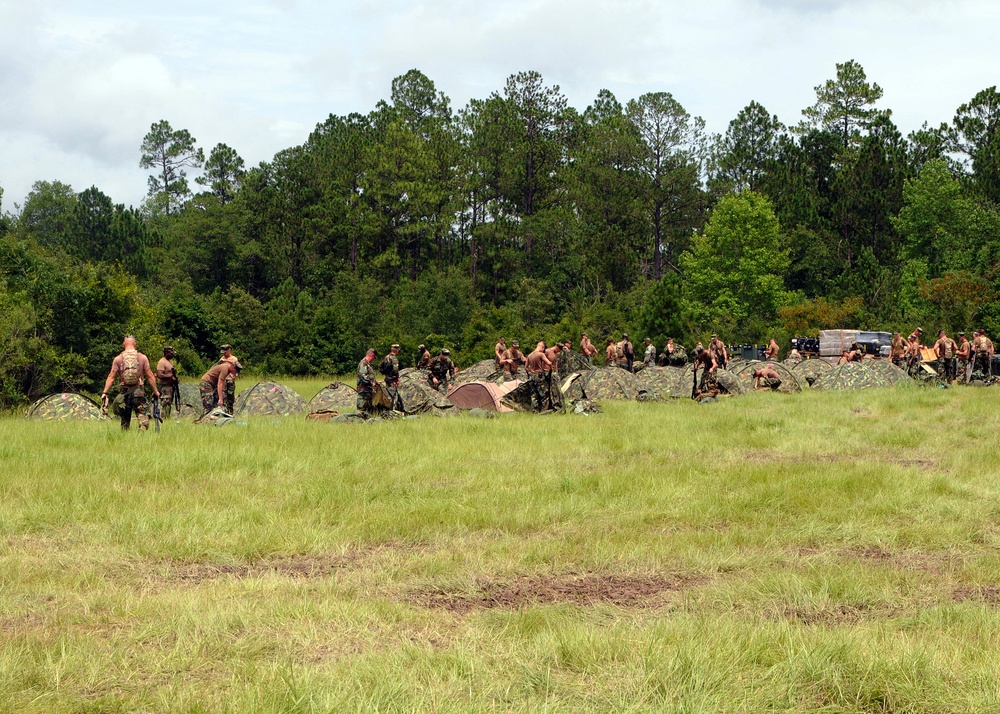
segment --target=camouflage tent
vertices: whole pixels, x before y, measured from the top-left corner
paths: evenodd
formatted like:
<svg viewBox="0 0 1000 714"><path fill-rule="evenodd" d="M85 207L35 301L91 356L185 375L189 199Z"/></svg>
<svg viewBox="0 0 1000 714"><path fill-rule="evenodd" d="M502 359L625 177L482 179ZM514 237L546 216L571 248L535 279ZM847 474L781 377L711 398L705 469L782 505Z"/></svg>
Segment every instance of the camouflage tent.
<svg viewBox="0 0 1000 714"><path fill-rule="evenodd" d="M905 370L895 365L888 359L876 359L870 361L862 362L873 370L879 373L887 380L890 385L894 385L911 381Z"/></svg>
<svg viewBox="0 0 1000 714"><path fill-rule="evenodd" d="M893 385L890 379L880 368L874 368L872 360L867 362L849 362L835 367L818 378L813 385L813 389L830 391L835 390L851 390L886 387Z"/></svg>
<svg viewBox="0 0 1000 714"><path fill-rule="evenodd" d="M634 400L638 394L638 388L635 376L626 370L618 367L604 367L592 370L585 375L583 389L589 399L594 400L614 399L621 400Z"/></svg>
<svg viewBox="0 0 1000 714"><path fill-rule="evenodd" d="M293 390L280 384L268 381L258 383L244 390L235 398L234 415L249 416L288 416L302 414L308 409L305 400Z"/></svg>
<svg viewBox="0 0 1000 714"><path fill-rule="evenodd" d="M678 383L683 381L683 374L690 374L682 367L659 367L647 368L636 375L636 382L638 390L646 393L647 398L665 399L673 396ZM688 396L690 396L690 380L688 380Z"/></svg>
<svg viewBox="0 0 1000 714"><path fill-rule="evenodd" d="M479 381L504 382L504 371L496 369L494 358L488 360L483 360L467 368L456 373L452 381L456 384L460 384Z"/></svg>
<svg viewBox="0 0 1000 714"><path fill-rule="evenodd" d="M33 403L26 412L25 418L32 420L57 420L62 421L75 420L96 421L102 419L99 404L84 395L73 393L55 393L42 398Z"/></svg>
<svg viewBox="0 0 1000 714"><path fill-rule="evenodd" d="M716 381L722 391L731 395L741 395L746 393L753 387L748 388L745 382L738 376L731 371L723 369L717 369L715 375Z"/></svg>
<svg viewBox="0 0 1000 714"><path fill-rule="evenodd" d="M357 393L355 389L350 386L336 380L320 390L308 403L308 413L313 414L321 412L337 412L354 411L356 407Z"/></svg>
<svg viewBox="0 0 1000 714"><path fill-rule="evenodd" d="M807 384L810 386L820 377L833 369L831 364L822 359L809 359L799 361L792 367L792 371L800 381L800 385L805 389Z"/></svg>
<svg viewBox="0 0 1000 714"><path fill-rule="evenodd" d="M181 404L179 412L175 414L180 417L191 417L200 418L204 413L199 387L192 383L181 382L179 386L180 402Z"/></svg>
<svg viewBox="0 0 1000 714"><path fill-rule="evenodd" d="M424 413L433 411L439 413L447 411L457 411L452 403L448 401L446 397L430 387L427 382L428 371L413 368L407 368L400 371L400 377L399 394L403 402L405 413L410 415Z"/></svg>
<svg viewBox="0 0 1000 714"><path fill-rule="evenodd" d="M578 352L571 350L562 350L558 357L558 369L562 377L574 372L584 372L593 369L593 365L591 361Z"/></svg>
<svg viewBox="0 0 1000 714"><path fill-rule="evenodd" d="M785 393L800 392L801 387L794 373L781 363L772 361L759 361L755 360L742 363L736 370L737 375L749 391L753 390L754 379L753 374L757 369L769 368L778 373L781 384L777 391Z"/></svg>
<svg viewBox="0 0 1000 714"><path fill-rule="evenodd" d="M804 360L800 357L788 357L781 361L782 364L789 369L794 371L794 368Z"/></svg>
<svg viewBox="0 0 1000 714"><path fill-rule="evenodd" d="M674 353L671 355L667 353L664 345L664 350L658 353L657 360L657 365L667 367L682 367L687 363L688 359L687 350L678 343L674 343Z"/></svg>

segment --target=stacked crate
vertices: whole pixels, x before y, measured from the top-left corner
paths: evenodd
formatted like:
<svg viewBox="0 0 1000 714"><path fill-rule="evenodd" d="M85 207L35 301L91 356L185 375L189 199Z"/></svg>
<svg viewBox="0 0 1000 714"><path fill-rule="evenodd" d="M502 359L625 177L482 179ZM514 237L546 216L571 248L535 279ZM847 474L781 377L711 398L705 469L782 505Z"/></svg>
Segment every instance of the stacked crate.
<svg viewBox="0 0 1000 714"><path fill-rule="evenodd" d="M859 330L852 330L843 329L839 330L828 330L820 331L819 337L820 347L820 357L825 360L835 365L844 352L850 349L852 343L856 341L860 332Z"/></svg>

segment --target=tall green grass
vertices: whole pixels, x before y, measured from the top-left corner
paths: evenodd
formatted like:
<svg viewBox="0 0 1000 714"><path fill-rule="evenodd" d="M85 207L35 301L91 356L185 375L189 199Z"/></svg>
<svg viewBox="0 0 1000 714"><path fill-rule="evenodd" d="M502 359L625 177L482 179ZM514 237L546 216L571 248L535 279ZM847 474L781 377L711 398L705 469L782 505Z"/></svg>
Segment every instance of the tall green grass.
<svg viewBox="0 0 1000 714"><path fill-rule="evenodd" d="M426 417L366 425L259 419L223 428L170 422L157 434L121 433L114 424L66 424L0 419L0 708L11 711L656 711L988 711L1000 709L1000 616L1000 454L995 396L990 390L895 390L851 393L757 394L705 406L692 403L604 403L604 414L480 419ZM632 600L573 600L564 590L577 582L662 582L663 591ZM483 592L522 593L494 608ZM326 382L292 385L305 396ZM530 588L553 583L547 597Z"/></svg>

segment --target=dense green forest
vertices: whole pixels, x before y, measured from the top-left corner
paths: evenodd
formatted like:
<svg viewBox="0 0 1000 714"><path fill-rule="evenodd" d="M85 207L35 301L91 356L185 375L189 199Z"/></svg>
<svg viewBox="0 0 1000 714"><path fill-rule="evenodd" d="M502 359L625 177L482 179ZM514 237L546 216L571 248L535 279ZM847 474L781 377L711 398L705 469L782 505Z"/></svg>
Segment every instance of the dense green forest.
<svg viewBox="0 0 1000 714"><path fill-rule="evenodd" d="M165 342L176 346L182 371L197 376L227 341L252 370L272 374L341 373L353 370L367 345L449 346L459 367L489 355L496 339L574 339L587 329L595 342L621 333L690 342L716 330L732 343L812 334L827 327L957 329L981 327L1000 334L1000 316L994 298L1000 286L1000 93L985 88L956 109L951 123L902 134L860 64L838 63L834 77L816 88L816 101L790 126L753 101L733 118L724 134L713 135L669 93L656 91L624 102L605 90L581 111L535 71L513 74L503 88L456 111L431 80L415 69L393 80L389 97L368 113L326 117L306 140L249 169L234 149L219 143L206 154L189 132L158 121L136 148L139 165L149 170L149 196L138 209L116 204L95 185L80 192L58 180L38 181L20 206L0 216L0 404L12 405L57 388L93 389L103 378L125 332L137 334L141 349L156 358Z"/></svg>

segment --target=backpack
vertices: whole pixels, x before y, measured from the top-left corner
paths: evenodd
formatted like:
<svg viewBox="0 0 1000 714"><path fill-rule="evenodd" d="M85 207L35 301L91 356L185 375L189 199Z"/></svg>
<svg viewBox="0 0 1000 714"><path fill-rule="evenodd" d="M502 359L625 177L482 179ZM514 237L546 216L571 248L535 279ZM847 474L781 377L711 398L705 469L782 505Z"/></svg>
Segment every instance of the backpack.
<svg viewBox="0 0 1000 714"><path fill-rule="evenodd" d="M122 354L121 381L124 386L129 387L134 387L140 385L142 375L140 369L137 350L125 350Z"/></svg>

